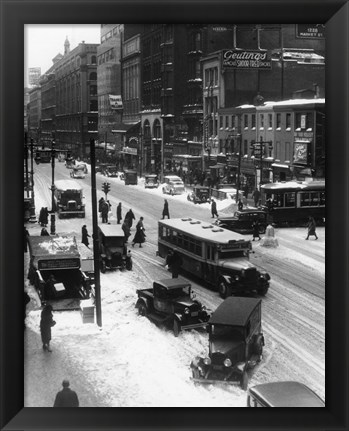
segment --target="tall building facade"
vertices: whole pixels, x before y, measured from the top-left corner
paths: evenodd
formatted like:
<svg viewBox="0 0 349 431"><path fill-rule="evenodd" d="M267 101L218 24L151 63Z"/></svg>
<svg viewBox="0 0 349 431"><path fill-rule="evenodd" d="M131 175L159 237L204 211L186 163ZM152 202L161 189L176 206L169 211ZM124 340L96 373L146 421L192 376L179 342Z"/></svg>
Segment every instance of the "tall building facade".
<svg viewBox="0 0 349 431"><path fill-rule="evenodd" d="M91 138L97 139L98 133L98 111L97 88L97 44L88 44L83 41L74 49L70 51L69 41L66 39L64 55L57 63L55 67L56 107L55 123L56 127L55 139L57 147L69 149L76 156L85 157L89 155Z"/></svg>
<svg viewBox="0 0 349 431"><path fill-rule="evenodd" d="M97 79L98 109L98 140L99 144L103 143L116 144L116 150L120 151L122 146L120 136L113 134L117 124L121 122L122 118L121 85L121 48L124 24L101 24L101 42L97 49Z"/></svg>
<svg viewBox="0 0 349 431"><path fill-rule="evenodd" d="M37 141L39 133L41 121L41 86L36 86L29 91L29 104L28 127L28 131L30 137Z"/></svg>

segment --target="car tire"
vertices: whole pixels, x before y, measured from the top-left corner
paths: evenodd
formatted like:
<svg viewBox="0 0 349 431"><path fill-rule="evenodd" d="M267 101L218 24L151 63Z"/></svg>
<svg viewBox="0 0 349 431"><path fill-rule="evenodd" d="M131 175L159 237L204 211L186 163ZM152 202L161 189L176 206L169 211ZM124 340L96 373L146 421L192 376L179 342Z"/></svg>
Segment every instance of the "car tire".
<svg viewBox="0 0 349 431"><path fill-rule="evenodd" d="M106 271L106 265L104 260L102 260L101 263L100 268L102 273L104 274Z"/></svg>
<svg viewBox="0 0 349 431"><path fill-rule="evenodd" d="M146 317L148 313L148 310L146 304L145 305L142 301L138 306L138 313L141 317L142 316Z"/></svg>
<svg viewBox="0 0 349 431"><path fill-rule="evenodd" d="M258 289L257 288L257 293L262 296L265 296L268 291L269 287L270 286L264 286L262 287Z"/></svg>
<svg viewBox="0 0 349 431"><path fill-rule="evenodd" d="M248 375L246 371L244 370L241 377L240 382L240 386L242 390L246 391L248 386Z"/></svg>
<svg viewBox="0 0 349 431"><path fill-rule="evenodd" d="M221 298L225 299L226 298L232 294L231 290L232 290L228 283L224 280L223 279L219 282L218 289L219 293L221 297Z"/></svg>
<svg viewBox="0 0 349 431"><path fill-rule="evenodd" d="M173 332L175 337L178 337L179 334L181 329L180 326L180 324L177 319L174 319L173 326Z"/></svg>

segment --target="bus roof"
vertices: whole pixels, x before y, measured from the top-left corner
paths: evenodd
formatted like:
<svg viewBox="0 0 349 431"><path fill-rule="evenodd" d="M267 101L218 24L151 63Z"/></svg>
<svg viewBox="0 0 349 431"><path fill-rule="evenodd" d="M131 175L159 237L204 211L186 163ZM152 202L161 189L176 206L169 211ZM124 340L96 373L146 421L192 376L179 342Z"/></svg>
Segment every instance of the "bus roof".
<svg viewBox="0 0 349 431"><path fill-rule="evenodd" d="M65 191L66 190L82 190L82 188L80 185L80 184L73 180L58 180L54 182L57 189Z"/></svg>
<svg viewBox="0 0 349 431"><path fill-rule="evenodd" d="M281 382L274 382L257 385L249 389L249 392L262 403L271 407L325 407L325 404L321 398L305 385L301 383L293 381L283 381Z"/></svg>
<svg viewBox="0 0 349 431"><path fill-rule="evenodd" d="M244 326L246 325L251 315L257 306L261 303L261 299L256 298L234 297L228 297L221 303L213 313L209 321L210 324L219 325Z"/></svg>
<svg viewBox="0 0 349 431"><path fill-rule="evenodd" d="M234 242L244 242L249 245L250 241L245 239L243 235L237 233L214 225L207 222L202 221L194 219L188 217L188 218L169 219L163 220L159 220L158 224L174 228L184 233L187 233L196 237L213 242L221 244L228 244Z"/></svg>
<svg viewBox="0 0 349 431"><path fill-rule="evenodd" d="M324 180L321 180L317 181L308 182L300 181L294 181L282 182L270 183L262 185L261 189L265 191L292 190L311 190L324 189L325 187L325 182Z"/></svg>

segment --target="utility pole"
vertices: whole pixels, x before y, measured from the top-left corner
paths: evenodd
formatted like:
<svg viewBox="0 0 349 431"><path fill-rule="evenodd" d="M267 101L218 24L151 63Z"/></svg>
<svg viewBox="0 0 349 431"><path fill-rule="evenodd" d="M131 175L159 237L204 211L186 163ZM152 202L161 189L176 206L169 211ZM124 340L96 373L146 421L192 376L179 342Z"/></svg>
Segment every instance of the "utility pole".
<svg viewBox="0 0 349 431"><path fill-rule="evenodd" d="M55 137L53 136L51 151L51 163L52 171L51 198L51 222L50 231L51 235L55 235L56 231L55 230L55 213L56 209L55 204L55 199L54 195L55 187L54 177L55 163Z"/></svg>
<svg viewBox="0 0 349 431"><path fill-rule="evenodd" d="M30 222L34 223L35 221L36 223L35 206L34 185L34 180L33 161L33 157L34 145L32 137L31 140L30 146L31 156L31 197L32 201L31 208Z"/></svg>
<svg viewBox="0 0 349 431"><path fill-rule="evenodd" d="M102 319L101 300L100 277L100 266L99 247L98 224L97 206L96 183L95 146L95 140L90 138L90 147L91 169L91 188L92 210L93 232L92 236L93 238L94 267L95 291L96 314L97 324L100 327L102 327Z"/></svg>
<svg viewBox="0 0 349 431"><path fill-rule="evenodd" d="M27 132L25 132L24 139L24 152L25 168L25 172L26 178L25 176L26 184L27 198L29 198L29 186L28 167L28 136Z"/></svg>

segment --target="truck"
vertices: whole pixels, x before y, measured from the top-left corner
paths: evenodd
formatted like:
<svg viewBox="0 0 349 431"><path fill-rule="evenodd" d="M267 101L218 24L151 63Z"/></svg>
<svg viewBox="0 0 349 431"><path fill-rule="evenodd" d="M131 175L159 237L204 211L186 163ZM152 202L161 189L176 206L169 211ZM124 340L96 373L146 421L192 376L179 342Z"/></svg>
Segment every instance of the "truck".
<svg viewBox="0 0 349 431"><path fill-rule="evenodd" d="M138 314L146 317L154 323L172 327L174 335L177 338L181 330L189 330L189 329L206 327L208 321L210 317L210 312L201 302L196 299L196 295L192 290L191 283L180 277L178 278L164 279L153 282L153 288L139 289L137 291L138 299L135 306L138 310Z"/></svg>
<svg viewBox="0 0 349 431"><path fill-rule="evenodd" d="M80 250L75 237L60 235L56 236L29 236L28 240L30 255L30 262L28 276L30 283L36 288L41 302L50 303L54 309L78 309L80 300L89 299L94 280L94 275L93 270L87 271L82 271L82 261L86 259L87 253L83 256Z"/></svg>
<svg viewBox="0 0 349 431"><path fill-rule="evenodd" d="M54 196L56 208L58 213L58 218L62 219L61 218L69 216L77 216L83 218L85 217L85 205L83 202L84 198L82 188L76 181L72 180L56 180L55 185Z"/></svg>

